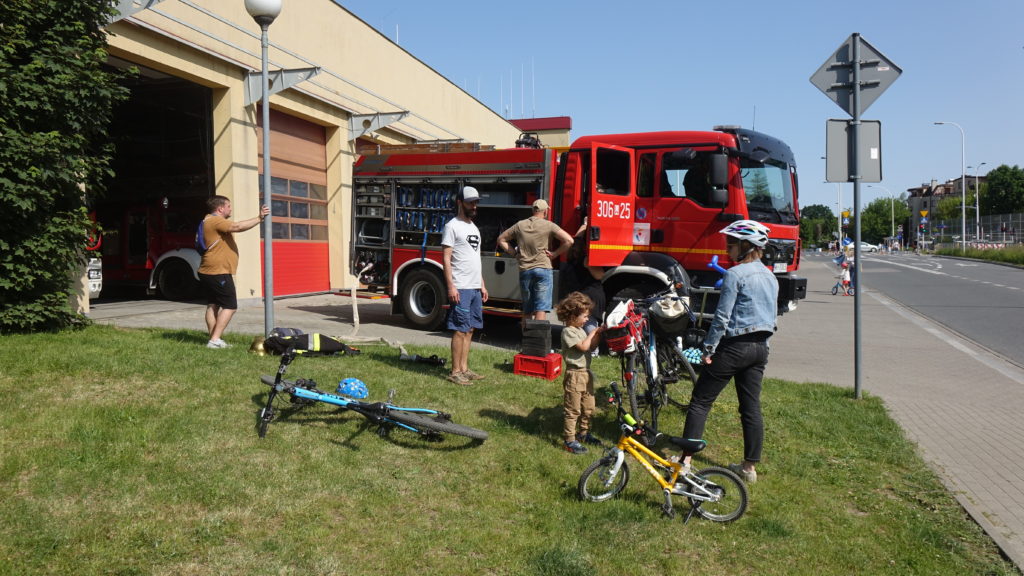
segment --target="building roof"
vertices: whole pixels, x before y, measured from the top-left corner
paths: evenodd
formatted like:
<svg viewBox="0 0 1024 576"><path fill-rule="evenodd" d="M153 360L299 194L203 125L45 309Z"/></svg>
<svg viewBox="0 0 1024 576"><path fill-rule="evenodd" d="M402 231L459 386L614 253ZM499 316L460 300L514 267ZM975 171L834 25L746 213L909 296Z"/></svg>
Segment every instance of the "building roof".
<svg viewBox="0 0 1024 576"><path fill-rule="evenodd" d="M571 117L565 116L560 116L556 117L537 118L519 119L511 119L509 122L524 132L551 130L571 130Z"/></svg>

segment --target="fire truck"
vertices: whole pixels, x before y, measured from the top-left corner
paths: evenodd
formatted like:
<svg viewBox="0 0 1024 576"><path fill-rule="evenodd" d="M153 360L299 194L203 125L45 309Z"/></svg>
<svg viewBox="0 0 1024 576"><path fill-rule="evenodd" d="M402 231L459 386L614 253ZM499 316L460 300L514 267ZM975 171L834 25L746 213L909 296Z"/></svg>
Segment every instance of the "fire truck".
<svg viewBox="0 0 1024 576"><path fill-rule="evenodd" d="M583 238L587 264L607 268L602 283L608 299L640 297L680 282L689 292L695 309L707 320L717 304L716 282L731 264L720 229L733 221L750 218L764 223L773 231L763 261L779 278L779 313L792 310L806 293L806 279L796 276L800 261L798 188L795 160L788 145L770 136L738 127L721 126L709 131L675 131L579 137L566 151L532 148L469 152L371 154L360 156L354 167L352 270L366 290L392 297L392 312L404 314L410 323L428 330L438 328L444 320L447 296L443 277L441 235L445 222L456 214L456 193L469 184L480 192L481 200L475 222L481 231L483 274L490 298L484 312L513 316L521 313L518 268L514 255L497 252L497 235L519 220L530 216L532 201L541 198L551 204L550 219L572 235L587 222Z"/></svg>
<svg viewBox="0 0 1024 576"><path fill-rule="evenodd" d="M197 273L201 258L194 248L194 237L197 224L206 213L205 196L196 195L141 199L136 201L110 201L99 204L96 209L96 217L102 228L102 276L108 286L131 286L144 287L150 292L158 291L165 298L172 300L188 300L198 293L199 284Z"/></svg>

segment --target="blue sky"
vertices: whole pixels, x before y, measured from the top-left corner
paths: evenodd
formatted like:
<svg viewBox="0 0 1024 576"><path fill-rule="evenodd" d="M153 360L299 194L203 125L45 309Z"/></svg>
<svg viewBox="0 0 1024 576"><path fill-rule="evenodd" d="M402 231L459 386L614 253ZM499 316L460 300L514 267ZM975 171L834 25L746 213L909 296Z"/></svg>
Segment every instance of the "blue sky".
<svg viewBox="0 0 1024 576"><path fill-rule="evenodd" d="M825 124L829 118L847 119L847 114L809 82L809 77L855 31L904 71L861 117L882 122L882 186L897 194L928 181L959 178L961 170L961 134L954 125L936 126L935 121L958 122L966 134L966 165L981 166L982 175L1001 164L1024 165L1024 65L1024 3L1020 0L977 0L973 2L796 0L779 2L613 1L485 1L339 0L346 8L411 53L505 117L571 116L573 138L591 134L681 129L708 129L717 124L735 124L765 132L790 143L798 161L802 205L821 204L836 209L837 184L825 182ZM862 205L887 194L881 187L862 185ZM852 206L852 184L843 184L843 207Z"/></svg>

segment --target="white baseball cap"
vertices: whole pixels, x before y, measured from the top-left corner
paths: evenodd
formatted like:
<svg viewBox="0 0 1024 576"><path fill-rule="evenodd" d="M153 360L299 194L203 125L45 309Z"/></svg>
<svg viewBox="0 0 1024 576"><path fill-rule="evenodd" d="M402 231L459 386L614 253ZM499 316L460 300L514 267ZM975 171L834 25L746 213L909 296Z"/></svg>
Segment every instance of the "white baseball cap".
<svg viewBox="0 0 1024 576"><path fill-rule="evenodd" d="M478 202L480 199L480 195L476 188L469 186L465 186L462 191L461 199L465 202Z"/></svg>
<svg viewBox="0 0 1024 576"><path fill-rule="evenodd" d="M532 202L533 212L540 212L548 210L549 206L547 202L543 199L539 199Z"/></svg>

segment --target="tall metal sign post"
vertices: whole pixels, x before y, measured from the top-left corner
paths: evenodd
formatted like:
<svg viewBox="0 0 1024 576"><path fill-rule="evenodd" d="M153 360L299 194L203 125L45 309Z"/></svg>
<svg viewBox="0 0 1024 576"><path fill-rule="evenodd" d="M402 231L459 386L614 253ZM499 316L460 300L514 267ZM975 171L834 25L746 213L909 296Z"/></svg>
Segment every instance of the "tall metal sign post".
<svg viewBox="0 0 1024 576"><path fill-rule="evenodd" d="M855 338L855 397L861 399L861 299L863 280L861 273L861 257L860 182L881 182L880 155L880 142L877 148L863 147L861 141L861 115L896 79L903 71L857 34L853 33L811 77L810 81L853 118L846 126L847 138L829 139L838 141L842 150L827 150L827 176L836 172L831 167L838 163L846 163L845 180L840 177L828 181L853 182L854 250L853 274L855 278L854 326ZM878 131L871 134L880 134L880 125ZM847 146L841 147L844 139Z"/></svg>

